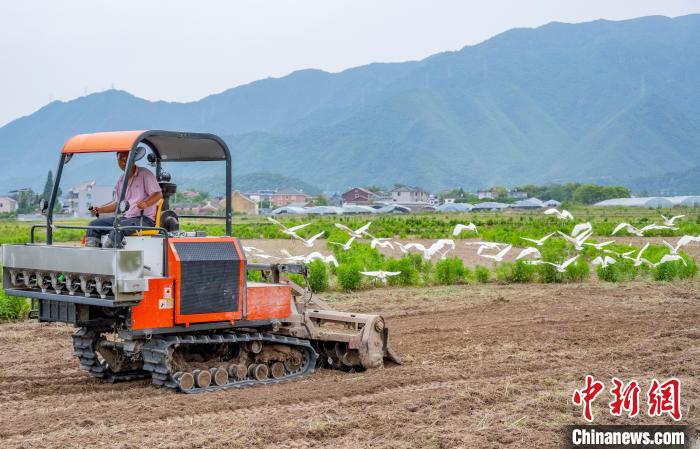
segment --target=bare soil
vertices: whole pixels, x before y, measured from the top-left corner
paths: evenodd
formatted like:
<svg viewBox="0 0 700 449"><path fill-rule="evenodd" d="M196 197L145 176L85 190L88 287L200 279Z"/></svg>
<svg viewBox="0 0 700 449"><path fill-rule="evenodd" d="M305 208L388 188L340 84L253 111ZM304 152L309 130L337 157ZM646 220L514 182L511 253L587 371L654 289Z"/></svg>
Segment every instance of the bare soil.
<svg viewBox="0 0 700 449"><path fill-rule="evenodd" d="M382 313L388 320L393 348L404 357L405 365L358 373L321 370L310 376L283 384L195 395L178 394L151 386L148 381L106 385L82 372L71 354L71 328L63 325L30 323L0 325L0 440L4 448L87 447L132 448L210 448L285 447L368 448L485 447L560 448L562 425L583 422L580 409L571 404L571 395L589 372L608 386L613 375L624 380L639 379L645 392L652 377L664 380L674 375L681 379L683 422L698 425L700 399L700 296L698 283L613 285L588 283L572 285L489 285L400 289L380 289L352 294L332 294L327 298L337 309ZM636 418L612 418L606 411L608 396L597 400L593 410L597 423L670 423L670 417L650 418L643 412Z"/></svg>

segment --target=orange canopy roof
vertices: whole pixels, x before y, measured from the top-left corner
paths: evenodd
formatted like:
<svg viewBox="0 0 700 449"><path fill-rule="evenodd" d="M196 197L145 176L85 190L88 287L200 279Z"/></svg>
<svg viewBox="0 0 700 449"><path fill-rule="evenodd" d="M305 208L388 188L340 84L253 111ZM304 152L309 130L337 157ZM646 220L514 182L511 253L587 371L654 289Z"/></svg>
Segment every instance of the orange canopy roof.
<svg viewBox="0 0 700 449"><path fill-rule="evenodd" d="M104 132L88 134L81 134L71 137L64 145L62 149L62 153L82 153L105 152L129 152L134 144L145 131L117 131L115 132Z"/></svg>

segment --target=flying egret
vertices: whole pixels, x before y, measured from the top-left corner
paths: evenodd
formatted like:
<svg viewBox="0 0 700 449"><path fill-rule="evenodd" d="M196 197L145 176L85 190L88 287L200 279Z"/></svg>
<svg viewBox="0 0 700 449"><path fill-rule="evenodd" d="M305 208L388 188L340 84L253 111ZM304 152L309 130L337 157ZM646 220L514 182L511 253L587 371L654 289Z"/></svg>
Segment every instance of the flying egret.
<svg viewBox="0 0 700 449"><path fill-rule="evenodd" d="M673 261L681 261L687 267L687 263L683 257L679 255L675 254L667 254L662 257L660 261L655 264L652 266L657 267L662 264Z"/></svg>
<svg viewBox="0 0 700 449"><path fill-rule="evenodd" d="M305 247L310 248L314 247L314 242L325 233L322 230L321 232L315 235L308 239L305 239L296 235L296 234L292 236L299 240L303 243Z"/></svg>
<svg viewBox="0 0 700 449"><path fill-rule="evenodd" d="M598 243L587 243L589 242L582 243L585 245L593 247L600 251L604 249L604 247L611 244L615 242L615 240L611 240L609 241Z"/></svg>
<svg viewBox="0 0 700 449"><path fill-rule="evenodd" d="M573 237L576 237L583 232L592 231L592 226L590 222L586 222L584 223L580 223L575 225L570 235Z"/></svg>
<svg viewBox="0 0 700 449"><path fill-rule="evenodd" d="M691 242L700 242L700 236L696 237L694 236L684 235L677 242L675 247L663 239L663 243L669 248L671 254L676 255L681 247L685 246Z"/></svg>
<svg viewBox="0 0 700 449"><path fill-rule="evenodd" d="M544 211L545 216L546 215L550 215L554 214L558 219L563 220L570 219L574 219L573 215L568 211L563 209L562 210L561 212L555 208L551 208Z"/></svg>
<svg viewBox="0 0 700 449"><path fill-rule="evenodd" d="M336 242L328 242L328 243L333 245L340 246L343 250L348 251L351 247L352 244L356 238L356 237L352 236L354 237L350 237L348 241L347 241L343 244Z"/></svg>
<svg viewBox="0 0 700 449"><path fill-rule="evenodd" d="M300 230L310 225L312 223L308 223L287 228L284 224L270 217L267 217L268 221L269 221L279 226L282 230L283 234L287 235L291 237L301 239L296 233L296 231Z"/></svg>
<svg viewBox="0 0 700 449"><path fill-rule="evenodd" d="M400 271L396 272L388 272L379 270L381 271L361 271L360 273L365 276L374 277L382 281L383 285L387 283L387 278L392 276L396 276L402 273Z"/></svg>
<svg viewBox="0 0 700 449"><path fill-rule="evenodd" d="M440 254L443 259L449 251L455 247L454 241L450 239L440 239L434 243L429 247L419 243L410 243L406 245L400 246L400 247L403 252L408 252L412 250L415 250L423 253L423 258L426 260L430 260L432 256L441 251L446 247L449 248L443 253Z"/></svg>
<svg viewBox="0 0 700 449"><path fill-rule="evenodd" d="M389 248L393 250L394 248L392 242L387 238L373 238L370 244L371 248L375 248L378 246L381 248Z"/></svg>
<svg viewBox="0 0 700 449"><path fill-rule="evenodd" d="M592 234L592 230L589 230L575 237L572 237L560 231L557 231L563 238L573 244L576 251L580 251L583 250L583 244Z"/></svg>
<svg viewBox="0 0 700 449"><path fill-rule="evenodd" d="M304 263L309 263L315 260L320 260L325 263L332 263L335 267L339 266L336 258L332 255L325 256L318 252L313 252L304 257Z"/></svg>
<svg viewBox="0 0 700 449"><path fill-rule="evenodd" d="M530 247L523 249L516 258L515 260L519 260L526 257L531 255L534 258L541 258L541 254L539 250L534 247Z"/></svg>
<svg viewBox="0 0 700 449"><path fill-rule="evenodd" d="M652 230L659 229L672 229L672 227L663 225L653 224L647 225L639 229L635 227L628 223L622 222L614 229L611 235L614 235L621 230L624 229L629 233L633 234L639 237L643 237L645 232Z"/></svg>
<svg viewBox="0 0 700 449"><path fill-rule="evenodd" d="M649 260L642 258L642 255L646 250L649 246L649 243L646 243L639 251L635 257L632 257L628 255L622 255L623 258L633 261L635 267L641 266L644 262L645 263L649 265L653 265Z"/></svg>
<svg viewBox="0 0 700 449"><path fill-rule="evenodd" d="M367 230L373 222L369 222L356 230L352 230L352 229L340 223L335 224L336 227L345 231L352 237L358 238L362 238L364 235L374 239L372 235L367 232Z"/></svg>
<svg viewBox="0 0 700 449"><path fill-rule="evenodd" d="M571 264L578 259L579 255L577 255L560 264L539 260L531 260L525 263L533 265L537 265L546 264L550 265L556 268L558 272L565 272L567 267Z"/></svg>
<svg viewBox="0 0 700 449"><path fill-rule="evenodd" d="M467 231L478 232L477 229L476 225L472 223L470 223L467 225L461 224L457 224L454 228L452 235L457 236L463 232L463 231Z"/></svg>
<svg viewBox="0 0 700 449"><path fill-rule="evenodd" d="M542 246L545 242L545 241L551 237L555 233L551 233L539 239L538 240L524 237L521 237L521 239L532 242L533 243L537 246Z"/></svg>
<svg viewBox="0 0 700 449"><path fill-rule="evenodd" d="M597 256L592 262L593 265L598 265L604 268L615 263L616 261L615 259L611 257L606 255L607 256Z"/></svg>
<svg viewBox="0 0 700 449"><path fill-rule="evenodd" d="M674 225L674 222L679 219L685 217L685 215L679 215L671 217L670 219L663 215L661 215L661 216L664 221L664 225L671 227L675 226Z"/></svg>
<svg viewBox="0 0 700 449"><path fill-rule="evenodd" d="M512 249L512 245L507 245L504 249L500 250L497 254L478 254L482 257L492 259L496 262L502 262L506 254Z"/></svg>

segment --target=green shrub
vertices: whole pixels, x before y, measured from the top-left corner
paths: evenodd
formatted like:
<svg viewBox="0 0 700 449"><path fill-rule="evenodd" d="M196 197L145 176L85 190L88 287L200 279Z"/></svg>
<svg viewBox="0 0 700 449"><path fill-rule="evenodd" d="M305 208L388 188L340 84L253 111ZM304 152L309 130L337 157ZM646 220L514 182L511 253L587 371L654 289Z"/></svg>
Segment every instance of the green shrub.
<svg viewBox="0 0 700 449"><path fill-rule="evenodd" d="M659 265L652 270L652 276L655 281L664 281L669 282L673 280L677 275L678 270L677 265L681 262L670 262Z"/></svg>
<svg viewBox="0 0 700 449"><path fill-rule="evenodd" d="M354 243L347 251L335 245L331 245L338 261L340 265L351 263L359 265L368 271L380 270L384 263L384 257L377 249L373 248L368 244L360 243Z"/></svg>
<svg viewBox="0 0 700 449"><path fill-rule="evenodd" d="M539 281L543 283L559 283L563 282L563 273L559 272L555 267L548 264L541 264L536 266Z"/></svg>
<svg viewBox="0 0 700 449"><path fill-rule="evenodd" d="M418 284L419 280L419 272L415 267L413 261L408 257L403 257L400 259L390 259L385 264L385 271L400 272L400 274L396 276L392 276L388 278L388 284L394 286L413 286Z"/></svg>
<svg viewBox="0 0 700 449"><path fill-rule="evenodd" d="M596 269L596 273L599 280L607 282L619 282L623 275L623 271L615 264L613 265L609 265L605 267L599 266Z"/></svg>
<svg viewBox="0 0 700 449"><path fill-rule="evenodd" d="M488 283L490 279L491 274L489 270L483 266L477 265L474 270L474 277L476 282L481 283Z"/></svg>
<svg viewBox="0 0 700 449"><path fill-rule="evenodd" d="M315 293L322 292L327 290L329 286L329 281L327 267L321 260L315 260L308 264L309 276L309 283L311 290Z"/></svg>
<svg viewBox="0 0 700 449"><path fill-rule="evenodd" d="M262 271L258 270L247 270L246 273L246 278L248 281L255 282L262 282L263 280Z"/></svg>
<svg viewBox="0 0 700 449"><path fill-rule="evenodd" d="M565 280L568 282L583 282L589 278L590 274L590 268L587 262L584 259L580 258L579 259L567 266L564 275Z"/></svg>
<svg viewBox="0 0 700 449"><path fill-rule="evenodd" d="M289 280L293 282L302 287L306 287L306 280L304 276L300 274L288 274L288 276Z"/></svg>
<svg viewBox="0 0 700 449"><path fill-rule="evenodd" d="M528 264L524 260L516 261L512 268L512 282L519 283L528 283L533 282L535 275L535 266Z"/></svg>
<svg viewBox="0 0 700 449"><path fill-rule="evenodd" d="M679 279L690 279L694 278L697 274L698 270L698 266L694 258L685 256L684 257L685 262L686 260L687 266L682 264L678 266L678 275Z"/></svg>
<svg viewBox="0 0 700 449"><path fill-rule="evenodd" d="M445 285L452 285L464 280L465 274L465 269L463 261L461 258L453 257L452 258L448 258L438 261L435 266L435 279L438 284Z"/></svg>
<svg viewBox="0 0 700 449"><path fill-rule="evenodd" d="M359 265L352 263L340 265L337 270L337 274L338 282L342 290L347 292L359 290L362 282L362 276L360 273L361 269Z"/></svg>
<svg viewBox="0 0 700 449"><path fill-rule="evenodd" d="M495 266L494 271L496 281L500 283L511 283L513 280L513 263L509 262L503 262Z"/></svg>
<svg viewBox="0 0 700 449"><path fill-rule="evenodd" d="M22 320L26 318L30 308L30 303L27 298L19 297L8 297L0 288L0 322L9 321L15 321Z"/></svg>
<svg viewBox="0 0 700 449"><path fill-rule="evenodd" d="M431 284L431 280L433 269L433 264L429 261L425 261L422 265L420 270L421 280L424 285L429 285Z"/></svg>

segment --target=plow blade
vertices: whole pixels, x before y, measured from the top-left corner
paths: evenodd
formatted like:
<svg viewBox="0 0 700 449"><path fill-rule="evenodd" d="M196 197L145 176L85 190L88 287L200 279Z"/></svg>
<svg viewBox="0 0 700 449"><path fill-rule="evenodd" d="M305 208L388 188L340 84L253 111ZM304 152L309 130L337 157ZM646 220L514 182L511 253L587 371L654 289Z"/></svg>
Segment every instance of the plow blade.
<svg viewBox="0 0 700 449"><path fill-rule="evenodd" d="M401 365L401 359L390 347L388 339L389 332L383 316L343 312L327 309L312 309L306 312L308 321L313 324L311 338L324 361L333 367L360 368L366 369L383 367L385 361Z"/></svg>

